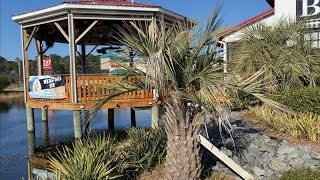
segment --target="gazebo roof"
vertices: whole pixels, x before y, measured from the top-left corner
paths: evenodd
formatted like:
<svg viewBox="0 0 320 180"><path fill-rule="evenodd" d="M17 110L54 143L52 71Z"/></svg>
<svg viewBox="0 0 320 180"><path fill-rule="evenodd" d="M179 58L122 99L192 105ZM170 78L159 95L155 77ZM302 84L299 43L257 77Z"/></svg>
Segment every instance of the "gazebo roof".
<svg viewBox="0 0 320 180"><path fill-rule="evenodd" d="M171 23L175 21L194 22L186 17L156 5L133 2L126 0L68 0L56 5L41 9L25 13L12 16L12 20L18 23L22 28L27 30L28 34L32 34L35 27L37 27L34 37L49 43L55 42L64 43L68 43L68 16L72 15L72 18L74 22L75 34L77 37L89 27L90 31L86 32L84 37L82 35L81 41L76 40L76 44L97 45L106 45L114 43L114 36L116 33L118 27L126 27L124 21L150 21L163 19L165 23Z"/></svg>
<svg viewBox="0 0 320 180"><path fill-rule="evenodd" d="M113 19L120 20L133 20L133 17L142 16L147 16L152 14L161 13L166 17L172 19L177 19L185 21L188 20L186 17L156 5L135 2L131 2L127 0L68 0L70 1L65 1L59 4L25 13L13 15L11 19L24 27L28 27L45 23L47 23L46 20L67 14L69 12L73 13L76 15L81 15L82 19L84 19L84 15L92 16L93 14L100 16L100 19L109 19L102 15L114 15ZM121 18L117 17L117 15L121 15ZM80 17L75 16L75 19L80 18Z"/></svg>
<svg viewBox="0 0 320 180"><path fill-rule="evenodd" d="M106 5L119 6L136 7L160 7L156 5L142 3L134 2L130 2L126 0L71 0L69 1L65 1L64 3L80 4L93 5Z"/></svg>

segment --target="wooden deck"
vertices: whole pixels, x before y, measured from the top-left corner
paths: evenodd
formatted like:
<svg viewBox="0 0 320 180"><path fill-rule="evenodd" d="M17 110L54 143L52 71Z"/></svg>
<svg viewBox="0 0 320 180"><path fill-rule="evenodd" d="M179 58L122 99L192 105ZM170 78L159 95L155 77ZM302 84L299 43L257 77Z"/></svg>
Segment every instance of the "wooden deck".
<svg viewBox="0 0 320 180"><path fill-rule="evenodd" d="M26 107L33 108L44 108L62 110L91 110L95 104L107 96L113 94L113 92L106 88L103 88L103 86L108 85L115 85L120 82L123 77L119 76L101 75L78 75L76 79L77 79L77 103L72 103L71 98L71 83L70 76L66 76L66 94L67 98L61 99L45 99L31 98L28 93L27 96ZM154 99L154 95L153 90L140 90L128 93L127 93L113 99L107 103L102 106L103 109L110 108L143 107L152 106L156 106L156 100ZM134 81L134 78L132 78L127 81Z"/></svg>

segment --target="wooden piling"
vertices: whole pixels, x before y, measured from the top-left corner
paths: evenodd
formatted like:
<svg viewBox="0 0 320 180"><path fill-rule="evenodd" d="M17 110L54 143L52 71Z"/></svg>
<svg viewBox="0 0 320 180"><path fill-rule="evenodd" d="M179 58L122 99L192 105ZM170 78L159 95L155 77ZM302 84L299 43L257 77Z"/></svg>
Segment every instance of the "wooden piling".
<svg viewBox="0 0 320 180"><path fill-rule="evenodd" d="M108 109L108 124L109 130L113 130L115 128L114 121L114 109Z"/></svg>
<svg viewBox="0 0 320 180"><path fill-rule="evenodd" d="M29 155L34 155L35 153L35 132L28 132L28 151Z"/></svg>
<svg viewBox="0 0 320 180"><path fill-rule="evenodd" d="M48 121L42 121L42 133L43 145L45 146L49 145L49 132L48 125Z"/></svg>
<svg viewBox="0 0 320 180"><path fill-rule="evenodd" d="M154 106L151 108L152 116L152 128L158 128L159 126L159 113L158 106Z"/></svg>
<svg viewBox="0 0 320 180"><path fill-rule="evenodd" d="M81 111L77 110L76 110L74 111L73 112L74 129L74 132L75 138L81 138L82 136L82 128L81 115Z"/></svg>
<svg viewBox="0 0 320 180"><path fill-rule="evenodd" d="M46 108L42 108L42 121L48 121L48 109Z"/></svg>
<svg viewBox="0 0 320 180"><path fill-rule="evenodd" d="M132 127L136 127L136 113L134 109L135 108L130 108L131 110L131 114L130 112L131 116L131 125Z"/></svg>
<svg viewBox="0 0 320 180"><path fill-rule="evenodd" d="M26 108L27 120L27 126L28 132L34 132L35 130L34 114L34 109L32 108Z"/></svg>

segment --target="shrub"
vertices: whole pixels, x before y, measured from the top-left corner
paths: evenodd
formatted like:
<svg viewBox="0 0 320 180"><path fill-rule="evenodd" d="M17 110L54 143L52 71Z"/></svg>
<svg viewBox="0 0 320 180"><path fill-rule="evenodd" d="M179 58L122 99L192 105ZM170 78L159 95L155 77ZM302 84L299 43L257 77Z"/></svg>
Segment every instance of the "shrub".
<svg viewBox="0 0 320 180"><path fill-rule="evenodd" d="M276 130L281 133L286 133L292 136L301 138L305 138L312 141L320 141L320 116L310 113L304 112L306 113L300 113L293 115L283 112L276 111L266 106L261 106L259 107L250 108L250 111L258 118Z"/></svg>
<svg viewBox="0 0 320 180"><path fill-rule="evenodd" d="M259 99L258 99L252 95L243 92L238 92L237 94L233 94L229 95L233 98L231 98L231 106L232 110L239 110L246 109L252 106L256 105L260 103Z"/></svg>
<svg viewBox="0 0 320 180"><path fill-rule="evenodd" d="M0 91L8 87L10 84L9 80L7 76L0 75Z"/></svg>
<svg viewBox="0 0 320 180"><path fill-rule="evenodd" d="M283 173L280 179L281 180L314 180L319 179L320 175L320 169L315 170L307 169L309 168L305 168L303 169L299 169L293 170Z"/></svg>
<svg viewBox="0 0 320 180"><path fill-rule="evenodd" d="M318 87L314 88L308 87L303 87L305 88L288 89L279 91L273 98L274 100L283 104L289 107L293 110L297 112L310 112L315 113L320 115L320 88Z"/></svg>
<svg viewBox="0 0 320 180"><path fill-rule="evenodd" d="M152 129L132 128L127 130L128 135L131 142L130 146L126 150L129 156L130 166L136 171L147 171L159 164L160 164L164 161L166 149L166 134L164 128Z"/></svg>
<svg viewBox="0 0 320 180"><path fill-rule="evenodd" d="M103 133L103 135L98 136L92 140L83 141L81 140L76 140L72 145L72 149L67 146L62 147L62 150L57 150L54 156L49 156L50 163L53 167L52 171L57 173L58 179L76 179L80 180L95 179L114 179L120 176L112 173L117 167L117 159L114 155L113 145L113 141L110 136L106 137Z"/></svg>

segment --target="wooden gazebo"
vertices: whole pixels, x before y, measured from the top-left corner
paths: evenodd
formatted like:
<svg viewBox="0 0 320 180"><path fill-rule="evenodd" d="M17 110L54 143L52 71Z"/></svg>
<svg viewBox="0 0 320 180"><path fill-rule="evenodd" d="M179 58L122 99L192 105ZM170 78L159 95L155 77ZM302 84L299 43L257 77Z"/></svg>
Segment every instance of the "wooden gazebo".
<svg viewBox="0 0 320 180"><path fill-rule="evenodd" d="M66 1L60 4L26 13L15 15L11 18L20 25L21 29L22 46L24 89L24 95L27 112L28 132L35 132L33 112L34 108L42 108L42 120L47 121L47 109L68 110L74 111L74 130L76 138L80 138L82 130L81 125L81 111L87 111L99 100L111 93L99 88L95 84L111 84L117 77L106 75L86 75L86 46L93 45L96 47L100 45L111 45L117 43L114 38L114 31L117 26L122 26L127 21L141 21L155 23L162 21L166 25L170 24L175 21L188 21L187 18L178 14L155 5L146 4L122 0L79 0L75 1ZM30 81L28 57L28 49L32 39L35 39L37 50L37 74L40 78L44 76L43 65L43 55L55 42L69 44L70 66L70 71L68 75L64 75L65 82L64 86L65 90L65 98L33 98L30 94L31 89L36 90L39 88L30 87ZM113 108L138 107L152 107L153 124L158 121L158 111L155 96L153 90L143 90L125 94L106 103L102 108L108 109L110 120L113 113ZM77 73L75 68L78 44L82 50L78 54L82 56L82 63L83 67L82 74Z"/></svg>

